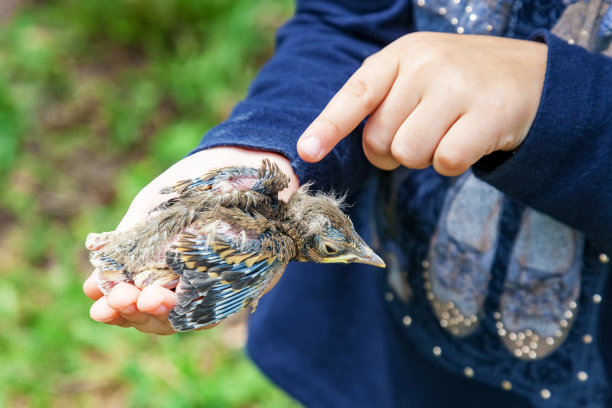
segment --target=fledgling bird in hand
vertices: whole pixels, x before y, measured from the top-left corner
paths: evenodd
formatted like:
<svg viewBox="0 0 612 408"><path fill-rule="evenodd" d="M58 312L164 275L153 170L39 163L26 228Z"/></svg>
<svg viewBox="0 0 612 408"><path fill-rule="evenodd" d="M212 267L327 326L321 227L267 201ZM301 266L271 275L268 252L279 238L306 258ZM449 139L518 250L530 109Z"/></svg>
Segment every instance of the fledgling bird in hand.
<svg viewBox="0 0 612 408"><path fill-rule="evenodd" d="M106 295L118 282L129 282L140 288L152 285L161 285L176 290L177 301L168 318L173 328L180 332L211 326L251 305L254 309L259 298L277 282L289 261L332 263L358 262L384 267L384 263L364 242L356 232L350 220L340 209L341 201L329 195L310 193L304 185L285 202L278 199L278 192L287 187L289 179L276 165L264 159L259 169L248 167L230 167L213 170L197 178L181 181L161 192L171 195L168 200L156 207L145 221L127 230L88 235L86 246L91 252L91 262L95 268L99 288Z"/></svg>

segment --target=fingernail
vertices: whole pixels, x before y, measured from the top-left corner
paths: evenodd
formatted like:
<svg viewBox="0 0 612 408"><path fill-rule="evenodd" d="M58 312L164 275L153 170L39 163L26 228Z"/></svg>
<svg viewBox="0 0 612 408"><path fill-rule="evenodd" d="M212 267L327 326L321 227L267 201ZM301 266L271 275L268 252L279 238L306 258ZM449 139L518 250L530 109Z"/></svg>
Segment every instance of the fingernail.
<svg viewBox="0 0 612 408"><path fill-rule="evenodd" d="M320 158L322 150L319 140L315 137L311 135L306 135L301 137L298 143L301 151L309 156L314 160L318 160Z"/></svg>

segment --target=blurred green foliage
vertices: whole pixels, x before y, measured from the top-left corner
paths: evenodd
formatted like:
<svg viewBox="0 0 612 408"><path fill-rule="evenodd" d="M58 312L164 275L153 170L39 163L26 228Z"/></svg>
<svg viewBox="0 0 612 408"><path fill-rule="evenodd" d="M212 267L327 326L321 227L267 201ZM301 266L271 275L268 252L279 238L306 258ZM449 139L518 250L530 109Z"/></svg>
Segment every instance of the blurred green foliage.
<svg viewBox="0 0 612 408"><path fill-rule="evenodd" d="M0 15L0 132L0 378L0 407L125 407L284 407L296 404L270 384L243 355L240 345L241 325L223 325L211 331L158 337L96 323L87 317L91 302L82 294L81 285L90 270L83 243L87 233L113 229L138 190L159 173L189 152L207 129L224 119L243 94L255 73L272 52L274 31L293 11L289 0L169 0L159 1L141 0L105 1L55 0L18 2L10 16Z"/></svg>

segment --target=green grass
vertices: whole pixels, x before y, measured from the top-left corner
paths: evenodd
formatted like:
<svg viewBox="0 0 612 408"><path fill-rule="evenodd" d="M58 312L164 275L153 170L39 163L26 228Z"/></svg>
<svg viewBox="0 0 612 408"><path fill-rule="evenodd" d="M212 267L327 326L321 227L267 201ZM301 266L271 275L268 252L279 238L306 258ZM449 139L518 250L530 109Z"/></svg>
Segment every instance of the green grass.
<svg viewBox="0 0 612 408"><path fill-rule="evenodd" d="M207 130L223 119L242 96L260 65L272 54L274 30L291 14L292 6L288 0L227 0L101 1L59 0L42 2L25 2L0 27L0 190L0 374L0 407L288 407L296 404L268 382L246 358L233 339L241 326L225 324L210 331L160 337L92 322L87 314L91 303L82 293L81 284L90 271L83 243L87 233L114 229L136 192L151 179L191 150Z"/></svg>

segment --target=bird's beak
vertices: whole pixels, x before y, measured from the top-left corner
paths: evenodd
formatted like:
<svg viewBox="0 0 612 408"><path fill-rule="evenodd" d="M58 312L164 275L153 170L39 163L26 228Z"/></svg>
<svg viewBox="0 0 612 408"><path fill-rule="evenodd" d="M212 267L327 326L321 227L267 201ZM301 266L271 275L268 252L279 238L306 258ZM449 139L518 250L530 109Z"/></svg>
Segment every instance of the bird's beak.
<svg viewBox="0 0 612 408"><path fill-rule="evenodd" d="M353 252L348 252L339 256L324 258L322 261L325 263L361 263L375 266L385 268L386 266L385 262L370 248L366 245L361 245L360 250Z"/></svg>
<svg viewBox="0 0 612 408"><path fill-rule="evenodd" d="M362 248L364 255L356 257L352 262L355 262L367 264L383 268L387 267L386 266L385 262L369 247L366 246Z"/></svg>

